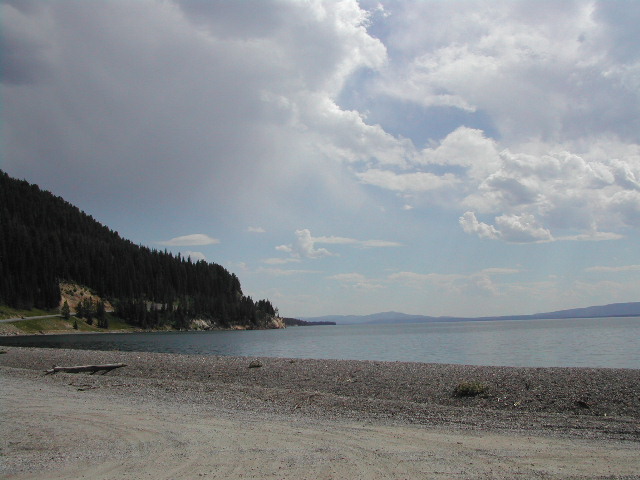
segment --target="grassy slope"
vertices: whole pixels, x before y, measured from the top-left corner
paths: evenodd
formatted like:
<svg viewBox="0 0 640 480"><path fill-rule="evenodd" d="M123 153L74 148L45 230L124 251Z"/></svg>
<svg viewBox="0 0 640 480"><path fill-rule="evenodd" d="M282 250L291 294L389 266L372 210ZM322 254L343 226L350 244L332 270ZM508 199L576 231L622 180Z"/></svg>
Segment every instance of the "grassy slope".
<svg viewBox="0 0 640 480"><path fill-rule="evenodd" d="M24 310L16 309L0 304L0 319L4 319L13 318L37 316L52 315L60 313L56 309L50 310L38 310L40 309Z"/></svg>
<svg viewBox="0 0 640 480"><path fill-rule="evenodd" d="M39 319L30 317L34 317L60 314L60 309L41 310L37 309L25 310L16 309L0 303L0 319L21 318L26 319L13 322L0 323L0 334L21 334L62 333L97 332L120 331L133 331L137 329L117 317L108 313L109 329L98 328L96 319L92 325L87 324L85 320L77 319L78 329L73 328L75 317L65 320L60 317ZM86 287L70 282L61 282L60 286L61 292L61 298L60 307L66 301L74 311L79 302L86 298L92 299L95 304L102 299ZM104 301L108 310L113 308L110 302Z"/></svg>
<svg viewBox="0 0 640 480"><path fill-rule="evenodd" d="M22 320L0 324L0 334L5 333L21 334L58 333L97 332L122 331L134 331L135 327L131 326L115 316L108 314L109 324L109 329L97 328L95 320L93 325L88 325L85 320L77 320L78 328L77 330L72 327L76 319L72 316L68 321L60 317L33 319L29 319L28 317L52 314L56 314L58 312L44 312L35 310L29 311L17 311L0 306L0 312L4 312L11 311L11 314L7 314L2 318L11 318L24 316L26 320Z"/></svg>

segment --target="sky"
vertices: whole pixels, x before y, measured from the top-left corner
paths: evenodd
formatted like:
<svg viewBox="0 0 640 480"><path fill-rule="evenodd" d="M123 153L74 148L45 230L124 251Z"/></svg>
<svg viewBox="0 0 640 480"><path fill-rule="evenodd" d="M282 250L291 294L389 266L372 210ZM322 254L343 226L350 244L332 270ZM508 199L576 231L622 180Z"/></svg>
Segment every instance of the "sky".
<svg viewBox="0 0 640 480"><path fill-rule="evenodd" d="M638 1L595 1L261 0L225 1L175 0L0 0L1 170L59 195L134 243L220 264L238 276L246 296L270 299L283 316L300 317L397 311L412 314L468 316L524 314L610 303L640 301L640 7Z"/></svg>

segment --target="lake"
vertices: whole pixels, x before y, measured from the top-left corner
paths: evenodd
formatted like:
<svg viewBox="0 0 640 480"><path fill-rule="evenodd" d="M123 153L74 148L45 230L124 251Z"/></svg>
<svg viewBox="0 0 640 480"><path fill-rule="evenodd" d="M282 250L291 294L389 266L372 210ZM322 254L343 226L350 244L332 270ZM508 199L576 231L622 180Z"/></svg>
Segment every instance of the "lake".
<svg viewBox="0 0 640 480"><path fill-rule="evenodd" d="M507 366L552 367L566 366L640 368L640 317L626 317L621 318L441 322L416 324L292 327L282 330L139 333L0 337L0 345L105 350L144 351L207 355L230 355L237 356L367 360Z"/></svg>

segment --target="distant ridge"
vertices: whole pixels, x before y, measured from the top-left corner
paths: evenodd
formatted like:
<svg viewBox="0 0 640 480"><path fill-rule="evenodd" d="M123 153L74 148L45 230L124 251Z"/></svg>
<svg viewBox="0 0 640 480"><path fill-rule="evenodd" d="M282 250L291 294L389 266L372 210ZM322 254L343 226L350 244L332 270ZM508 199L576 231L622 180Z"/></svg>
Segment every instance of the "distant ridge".
<svg viewBox="0 0 640 480"><path fill-rule="evenodd" d="M631 302L627 303L617 303L605 305L571 309L525 315L470 317L437 316L413 315L390 311L366 315L332 315L316 317L300 317L304 320L309 322L330 321L339 324L374 324L438 322L461 321L515 320L542 319L587 318L610 317L640 316L640 302Z"/></svg>

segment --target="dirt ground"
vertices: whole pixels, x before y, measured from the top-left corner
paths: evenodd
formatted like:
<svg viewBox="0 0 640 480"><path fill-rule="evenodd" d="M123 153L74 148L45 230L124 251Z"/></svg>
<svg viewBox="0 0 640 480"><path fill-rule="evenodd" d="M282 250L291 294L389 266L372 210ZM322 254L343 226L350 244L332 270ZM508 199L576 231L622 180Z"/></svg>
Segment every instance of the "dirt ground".
<svg viewBox="0 0 640 480"><path fill-rule="evenodd" d="M640 479L640 443L635 440L552 434L539 431L511 431L477 428L469 430L360 417L353 419L323 415L315 416L300 410L254 409L252 401L239 400L238 390L217 384L214 402L186 401L189 392L154 392L161 384L146 385L143 389L130 388L135 379L124 377L62 374L44 376L41 370L1 366L0 371L0 477L6 479L167 479L203 478L222 479L505 479L521 478L566 479Z"/></svg>

